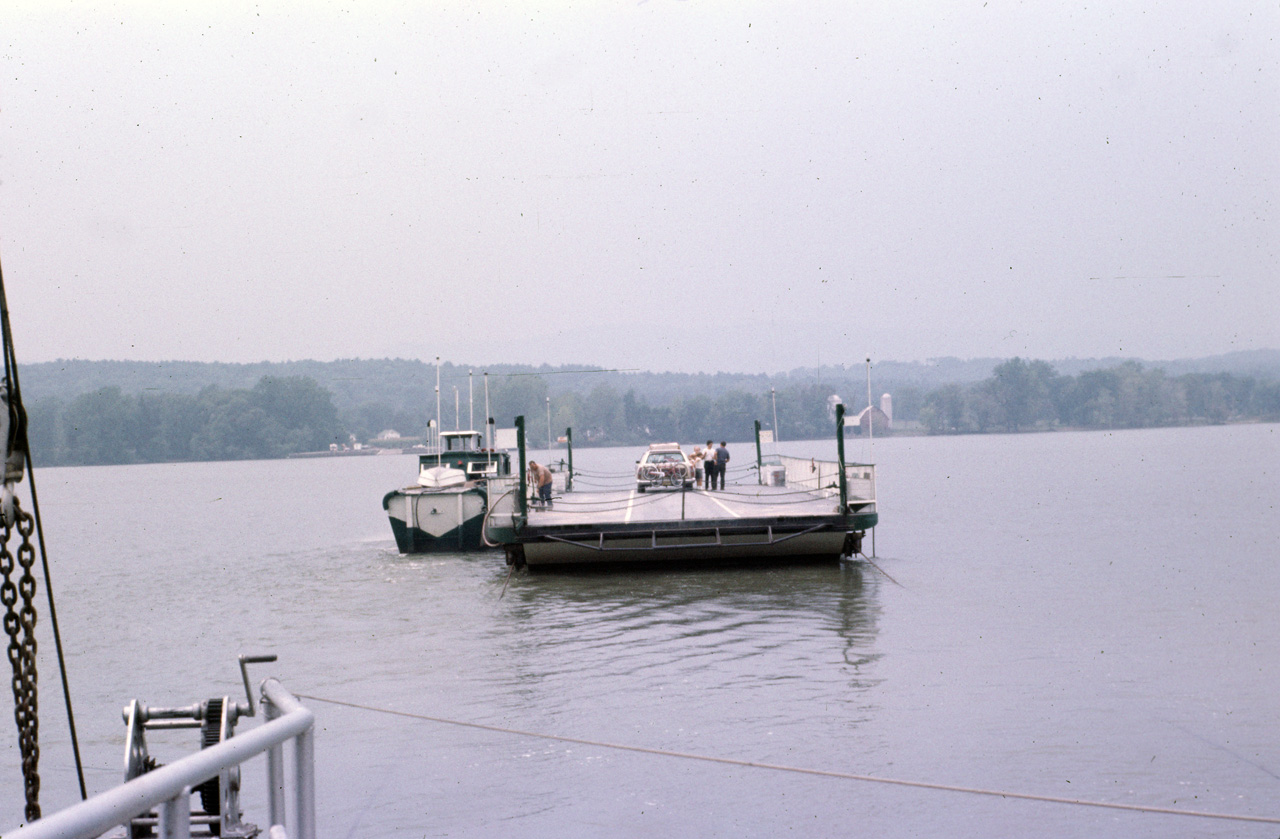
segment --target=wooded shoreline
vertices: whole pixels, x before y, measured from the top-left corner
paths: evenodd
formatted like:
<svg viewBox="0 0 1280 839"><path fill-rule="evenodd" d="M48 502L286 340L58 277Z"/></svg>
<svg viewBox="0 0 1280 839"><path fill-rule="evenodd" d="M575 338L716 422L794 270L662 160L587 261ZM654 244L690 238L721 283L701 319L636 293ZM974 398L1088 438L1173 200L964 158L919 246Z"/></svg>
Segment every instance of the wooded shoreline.
<svg viewBox="0 0 1280 839"><path fill-rule="evenodd" d="M72 395L74 385L49 388L48 365L36 365L30 389L26 369L21 370L33 455L42 466L272 458L375 441L385 430L421 440L436 408L435 366L397 360L378 362L297 362L277 365L153 365L154 378L136 376L140 362L58 362L82 366L81 385L102 384ZM488 376L489 411L502 426L515 416L526 415L533 445L573 428L575 445L638 445L657 441L748 440L756 420L771 428L776 399L780 440L817 439L830 435L832 396L860 409L866 402L866 373L855 365L764 376L725 374L640 374L584 368L506 368ZM907 368L873 378L873 394L892 393L894 422L911 433L950 434L1072 429L1135 428L1280 420L1280 376L1263 363L1256 374L1225 372L1171 372L1131 361L1063 376L1054 363L1016 358L993 364L986 379L935 383ZM459 366L442 367L442 425L446 429L484 423L484 379ZM260 375L251 386L192 385L229 372L242 377L247 366ZM957 375L972 376L971 366L952 368ZM291 372L310 368L325 379Z"/></svg>

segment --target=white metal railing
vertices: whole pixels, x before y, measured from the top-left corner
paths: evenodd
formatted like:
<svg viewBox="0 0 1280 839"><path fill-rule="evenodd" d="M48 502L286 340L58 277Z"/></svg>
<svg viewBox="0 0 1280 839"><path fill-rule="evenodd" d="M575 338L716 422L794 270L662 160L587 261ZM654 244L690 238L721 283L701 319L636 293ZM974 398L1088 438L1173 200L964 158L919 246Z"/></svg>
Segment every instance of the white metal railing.
<svg viewBox="0 0 1280 839"><path fill-rule="evenodd" d="M510 490L515 490L518 492L520 482L518 473L509 475L492 477L487 480L487 492L490 505L494 504L498 499Z"/></svg>
<svg viewBox="0 0 1280 839"><path fill-rule="evenodd" d="M770 455L763 459L764 466L779 465L785 469L785 486L830 494L839 494L839 466L838 462L781 455ZM875 466L871 464L845 463L845 474L849 502L874 503L876 499L875 476Z"/></svg>
<svg viewBox="0 0 1280 839"><path fill-rule="evenodd" d="M295 740L294 827L291 835L300 839L315 839L314 715L274 679L268 679L261 686L262 704L270 721L170 764L157 768L114 788L20 828L3 832L4 839L90 839L153 809L158 809L160 839L188 839L191 825L190 800L194 787L258 755L266 752L270 825L267 833L274 839L285 836L286 794L283 747L288 740Z"/></svg>
<svg viewBox="0 0 1280 839"><path fill-rule="evenodd" d="M482 525L481 542L490 547L498 547L515 528L518 508L517 499L520 492L520 483L518 474L489 479L487 483L487 509Z"/></svg>
<svg viewBox="0 0 1280 839"><path fill-rule="evenodd" d="M871 464L846 463L845 468L848 497L849 503L876 503L875 465Z"/></svg>

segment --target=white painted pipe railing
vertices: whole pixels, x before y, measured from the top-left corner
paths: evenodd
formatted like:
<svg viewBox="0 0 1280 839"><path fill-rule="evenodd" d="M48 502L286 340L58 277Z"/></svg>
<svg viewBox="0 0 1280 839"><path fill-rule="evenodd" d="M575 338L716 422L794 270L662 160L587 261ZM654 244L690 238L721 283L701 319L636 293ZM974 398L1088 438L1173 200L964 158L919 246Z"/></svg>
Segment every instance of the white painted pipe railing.
<svg viewBox="0 0 1280 839"><path fill-rule="evenodd" d="M197 785L264 752L268 755L269 836L284 837L286 799L283 751L284 743L294 739L295 756L294 807L294 839L315 839L314 715L273 678L262 683L263 703L269 722L244 732L23 827L3 832L4 839L90 839L155 808L159 808L159 831L162 839L184 839L190 835L190 792Z"/></svg>
<svg viewBox="0 0 1280 839"><path fill-rule="evenodd" d="M833 494L839 478L839 462L779 455L763 458L764 464L781 464L785 469L785 486ZM866 504L876 502L876 469L873 464L845 463L846 483L850 501Z"/></svg>

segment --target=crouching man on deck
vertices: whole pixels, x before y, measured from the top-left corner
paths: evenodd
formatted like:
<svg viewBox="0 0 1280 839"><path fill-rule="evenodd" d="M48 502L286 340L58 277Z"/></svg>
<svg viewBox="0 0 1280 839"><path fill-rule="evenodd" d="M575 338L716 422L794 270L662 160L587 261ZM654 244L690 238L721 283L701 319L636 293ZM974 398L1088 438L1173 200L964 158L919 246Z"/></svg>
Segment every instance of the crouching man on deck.
<svg viewBox="0 0 1280 839"><path fill-rule="evenodd" d="M535 488L535 501L550 509L552 501L552 486L553 482L552 475L549 469L531 460L528 465L530 485Z"/></svg>

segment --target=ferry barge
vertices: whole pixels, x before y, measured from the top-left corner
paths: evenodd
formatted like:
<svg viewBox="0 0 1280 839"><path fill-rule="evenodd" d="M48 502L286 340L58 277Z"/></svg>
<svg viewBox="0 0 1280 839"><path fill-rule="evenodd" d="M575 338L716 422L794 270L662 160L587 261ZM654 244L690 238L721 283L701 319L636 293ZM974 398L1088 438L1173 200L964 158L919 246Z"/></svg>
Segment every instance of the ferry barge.
<svg viewBox="0 0 1280 839"><path fill-rule="evenodd" d="M843 406L837 406L837 461L762 455L757 422L757 461L748 481L729 484L723 492L694 489L679 481L668 490L565 493L550 510L529 501L522 456L519 478L508 479L512 489L496 500L485 520L485 542L504 549L508 564L533 568L633 565L679 565L727 562L805 562L850 557L861 553L864 536L877 525L874 465L845 463L843 453ZM523 453L523 417L516 418L519 445Z"/></svg>

